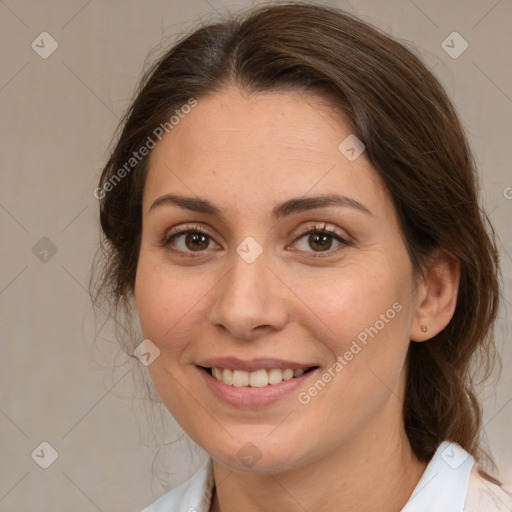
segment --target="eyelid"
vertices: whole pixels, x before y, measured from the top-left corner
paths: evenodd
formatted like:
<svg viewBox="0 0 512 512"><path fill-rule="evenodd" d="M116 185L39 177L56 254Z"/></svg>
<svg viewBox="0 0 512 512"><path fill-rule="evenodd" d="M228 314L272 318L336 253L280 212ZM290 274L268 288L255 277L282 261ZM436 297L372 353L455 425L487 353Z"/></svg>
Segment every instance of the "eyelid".
<svg viewBox="0 0 512 512"><path fill-rule="evenodd" d="M189 232L197 232L209 236L215 242L213 235L207 229L200 225L190 224L186 224L173 227L166 231L160 244L160 245L164 246L175 236L188 233ZM215 244L219 245L216 241Z"/></svg>
<svg viewBox="0 0 512 512"><path fill-rule="evenodd" d="M325 233L338 237L347 243L350 243L350 236L346 233L338 228L325 222L312 221L307 223L299 228L295 231L296 235L295 234L294 242L298 239L312 232Z"/></svg>
<svg viewBox="0 0 512 512"><path fill-rule="evenodd" d="M316 233L326 233L340 243L340 246L336 248L323 251L308 251L292 250L297 253L306 253L308 254L307 258L312 259L319 258L327 258L335 256L341 251L346 248L354 245L354 243L350 236L346 234L337 228L325 222L316 222L312 223L310 222L298 230L299 232L292 242L294 244L304 237Z"/></svg>
<svg viewBox="0 0 512 512"><path fill-rule="evenodd" d="M354 244L350 237L337 228L325 222L310 222L296 229L292 245L302 238L310 234L317 233L326 233L338 241L343 246L347 247ZM200 225L190 224L186 224L173 227L167 231L159 245L166 247L174 237L191 232L201 233L207 236L217 245L219 245L215 240L211 233L207 229ZM339 251L342 247L325 251L294 251L297 252L305 252L309 253L315 257L326 257L331 256ZM208 251L186 251L174 250L177 252L192 255L196 254L198 257L201 253L205 253Z"/></svg>

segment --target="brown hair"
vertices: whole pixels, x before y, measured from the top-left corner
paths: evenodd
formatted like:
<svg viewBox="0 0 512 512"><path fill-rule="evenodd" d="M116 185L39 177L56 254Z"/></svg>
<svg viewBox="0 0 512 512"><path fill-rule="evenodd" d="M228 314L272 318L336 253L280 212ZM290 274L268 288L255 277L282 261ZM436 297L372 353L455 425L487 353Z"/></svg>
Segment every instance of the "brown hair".
<svg viewBox="0 0 512 512"><path fill-rule="evenodd" d="M455 441L482 463L496 465L482 447L482 410L476 394L477 375L486 380L499 360L494 345L494 323L499 305L499 265L494 232L478 203L475 164L464 132L453 106L438 81L413 52L378 29L341 10L308 3L265 4L199 28L176 43L146 72L135 98L120 125L120 135L100 178L100 220L104 235L103 245L104 263L95 273L96 300L107 299L115 312L126 309L133 294L142 225L142 197L148 158L143 158L113 183L115 175L148 140L171 115L193 98L214 94L231 83L248 92L287 90L310 91L328 99L345 114L352 125L352 131L366 145L366 154L389 194L398 215L411 262L419 277L425 270L428 254L433 248L442 247L460 260L461 276L456 310L448 326L430 341L410 344L403 417L408 437L418 459L429 460L442 440ZM124 342L127 353L134 353L131 339Z"/></svg>

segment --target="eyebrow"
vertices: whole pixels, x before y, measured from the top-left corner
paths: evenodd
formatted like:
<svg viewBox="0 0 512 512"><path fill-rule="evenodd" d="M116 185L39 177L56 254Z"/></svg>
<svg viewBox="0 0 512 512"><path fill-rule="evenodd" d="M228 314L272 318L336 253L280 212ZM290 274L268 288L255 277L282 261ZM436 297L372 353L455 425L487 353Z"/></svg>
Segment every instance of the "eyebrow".
<svg viewBox="0 0 512 512"><path fill-rule="evenodd" d="M277 204L272 210L272 218L276 221L293 214L320 208L331 206L349 207L369 215L373 215L371 211L359 201L346 196L334 194L308 197L293 198ZM183 209L201 213L213 215L224 221L226 220L225 210L215 205L207 199L196 197L190 197L173 194L166 194L157 198L152 204L149 210L150 211L163 206L177 206Z"/></svg>

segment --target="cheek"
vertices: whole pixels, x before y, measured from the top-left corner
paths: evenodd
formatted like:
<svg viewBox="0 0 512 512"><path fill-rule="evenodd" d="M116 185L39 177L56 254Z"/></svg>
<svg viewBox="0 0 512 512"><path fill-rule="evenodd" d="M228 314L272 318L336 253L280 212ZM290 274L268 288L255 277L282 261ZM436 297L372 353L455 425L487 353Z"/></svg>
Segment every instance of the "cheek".
<svg viewBox="0 0 512 512"><path fill-rule="evenodd" d="M181 274L170 272L168 267L151 260L150 256L141 253L136 279L135 296L139 320L144 338L149 339L159 348L160 354L148 368L152 380L163 402L169 410L183 425L187 425L187 419L190 415L189 404L191 395L195 396L194 385L198 384L190 376L192 369L187 363L191 359L187 356L192 340L197 337L192 334L193 327L205 313L202 309L201 296L204 296L205 290L199 288Z"/></svg>
<svg viewBox="0 0 512 512"><path fill-rule="evenodd" d="M141 253L137 274L135 292L138 316L144 337L149 339L159 347L164 361L169 355L168 364L175 364L181 360L179 354L184 353L193 338L192 330L202 323L207 313L205 309L208 291L212 288L214 280L210 280L206 274L187 274L185 270L175 268L155 260L150 253Z"/></svg>
<svg viewBox="0 0 512 512"><path fill-rule="evenodd" d="M350 395L338 395L342 403L356 407L363 399L367 403L373 399L380 401L388 394L387 388L393 389L400 375L409 344L410 318L410 286L409 275L388 264L382 264L372 267L368 265L360 266L353 265L341 271L338 278L316 284L304 283L298 295L307 297L315 314L309 313L304 319L303 327L311 333L325 333L317 338L327 350L331 361L330 370L331 376L325 375L333 389L337 389L340 394L350 389ZM329 400L326 393L320 400Z"/></svg>
<svg viewBox="0 0 512 512"><path fill-rule="evenodd" d="M369 328L376 327L379 332L389 331L403 326L406 292L409 286L406 276L402 276L395 269L382 265L373 269L367 265L352 265L339 271L336 277L332 271L327 280L296 280L298 296L305 298L305 302L310 306L309 321L317 324L317 329L321 328L328 338L333 340L334 345L339 344L339 349L343 349L346 343L359 336L362 342ZM310 324L309 331L314 328Z"/></svg>
<svg viewBox="0 0 512 512"><path fill-rule="evenodd" d="M137 270L135 289L135 296L140 324L145 338L148 338L162 350L162 342L172 331L173 324L177 324L180 317L184 317L184 309L186 305L186 290L173 285L166 276L167 270L156 262L152 261L151 254L147 255L142 249Z"/></svg>

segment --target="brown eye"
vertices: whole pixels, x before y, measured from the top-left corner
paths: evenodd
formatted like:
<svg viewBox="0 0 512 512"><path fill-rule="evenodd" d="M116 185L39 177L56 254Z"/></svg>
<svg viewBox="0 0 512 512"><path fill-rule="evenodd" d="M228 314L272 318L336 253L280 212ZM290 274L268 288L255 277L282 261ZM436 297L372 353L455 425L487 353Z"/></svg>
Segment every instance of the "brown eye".
<svg viewBox="0 0 512 512"><path fill-rule="evenodd" d="M193 251L199 250L200 251L208 248L209 242L209 237L202 233L193 232L185 233L185 243L188 248Z"/></svg>
<svg viewBox="0 0 512 512"><path fill-rule="evenodd" d="M308 242L311 248L320 251L325 251L330 249L332 245L333 239L332 235L326 234L315 233L310 235L309 234Z"/></svg>
<svg viewBox="0 0 512 512"><path fill-rule="evenodd" d="M332 228L328 227L323 226L322 228L317 226L310 228L301 234L295 241L298 249L303 252L308 252L313 254L313 256L320 256L320 253L326 253L325 257L333 254L344 247L352 245L350 241L344 238L342 234Z"/></svg>
<svg viewBox="0 0 512 512"><path fill-rule="evenodd" d="M179 252L187 254L204 252L207 249L211 248L212 243L217 246L210 235L197 228L192 229L177 229L167 235L161 243L162 247L166 247L175 252Z"/></svg>

